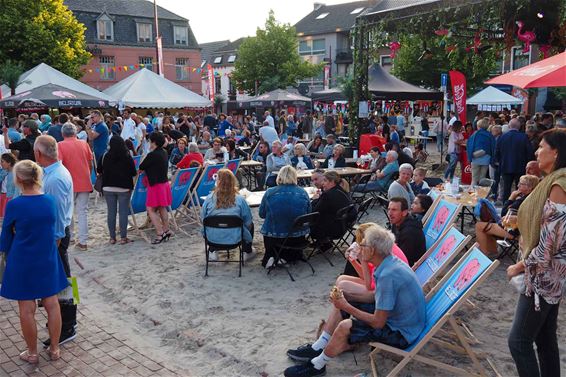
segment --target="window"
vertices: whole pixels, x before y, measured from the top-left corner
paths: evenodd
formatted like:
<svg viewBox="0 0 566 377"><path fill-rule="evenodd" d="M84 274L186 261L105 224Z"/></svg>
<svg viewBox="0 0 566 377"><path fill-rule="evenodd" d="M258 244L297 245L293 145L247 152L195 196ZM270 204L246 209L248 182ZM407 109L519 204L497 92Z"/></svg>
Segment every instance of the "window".
<svg viewBox="0 0 566 377"><path fill-rule="evenodd" d="M151 42L152 40L152 25L149 23L137 23L137 29L138 41L141 42Z"/></svg>
<svg viewBox="0 0 566 377"><path fill-rule="evenodd" d="M219 56L215 58L213 62L215 63L213 64L220 64L222 61L222 56Z"/></svg>
<svg viewBox="0 0 566 377"><path fill-rule="evenodd" d="M178 45L187 45L188 43L188 27L174 26L174 36L175 44Z"/></svg>
<svg viewBox="0 0 566 377"><path fill-rule="evenodd" d="M526 53L523 53L522 48L523 47L512 47L511 64L511 70L515 70L521 68L530 64L530 51Z"/></svg>
<svg viewBox="0 0 566 377"><path fill-rule="evenodd" d="M150 70L153 70L153 58L151 57L139 57L138 62L139 65L144 65L144 67Z"/></svg>
<svg viewBox="0 0 566 377"><path fill-rule="evenodd" d="M176 58L176 80L188 80L189 78L189 73L187 69L189 63L189 59L185 58Z"/></svg>
<svg viewBox="0 0 566 377"><path fill-rule="evenodd" d="M97 20L97 31L98 39L100 40L111 41L114 39L113 36L113 22L106 16L104 16Z"/></svg>
<svg viewBox="0 0 566 377"><path fill-rule="evenodd" d="M228 58L227 62L230 63L234 63L236 59L236 55L230 55Z"/></svg>
<svg viewBox="0 0 566 377"><path fill-rule="evenodd" d="M329 14L327 11L326 13L322 13L315 18L318 19L320 19L318 20L326 18Z"/></svg>
<svg viewBox="0 0 566 377"><path fill-rule="evenodd" d="M323 55L326 53L325 44L325 39L317 39L315 40L305 40L299 42L299 55Z"/></svg>
<svg viewBox="0 0 566 377"><path fill-rule="evenodd" d="M219 75L215 75L215 93L218 94L222 94L221 76Z"/></svg>
<svg viewBox="0 0 566 377"><path fill-rule="evenodd" d="M99 58L99 62L101 66L100 73L100 79L103 80L115 80L115 60L114 56L100 56Z"/></svg>
<svg viewBox="0 0 566 377"><path fill-rule="evenodd" d="M361 8L357 8L350 12L350 14L357 14L364 10L364 7L359 7Z"/></svg>

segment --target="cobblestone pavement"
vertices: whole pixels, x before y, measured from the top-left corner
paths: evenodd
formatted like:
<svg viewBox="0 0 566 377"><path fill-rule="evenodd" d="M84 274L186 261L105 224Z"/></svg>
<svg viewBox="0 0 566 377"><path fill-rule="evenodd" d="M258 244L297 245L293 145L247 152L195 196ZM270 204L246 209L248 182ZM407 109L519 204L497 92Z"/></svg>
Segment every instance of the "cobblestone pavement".
<svg viewBox="0 0 566 377"><path fill-rule="evenodd" d="M180 371L171 369L143 354L137 351L135 345L117 333L101 328L89 315L89 308L80 304L77 316L78 324L77 339L61 346L61 359L54 361L49 361L48 357L42 346L38 346L40 361L36 367L19 359L18 355L27 348L21 334L17 301L10 301L0 298L0 376L16 377L21 376L70 376L74 377L83 376L185 376L189 374ZM39 339L46 339L47 331L44 326L47 321L46 314L42 308L37 308L36 317L39 330L38 335Z"/></svg>

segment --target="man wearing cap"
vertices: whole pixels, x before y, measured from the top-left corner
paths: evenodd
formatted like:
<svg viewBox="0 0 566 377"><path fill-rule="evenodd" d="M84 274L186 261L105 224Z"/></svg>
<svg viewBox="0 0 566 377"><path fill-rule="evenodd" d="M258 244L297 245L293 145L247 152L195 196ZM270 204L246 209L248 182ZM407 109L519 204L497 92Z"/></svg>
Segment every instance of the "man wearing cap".
<svg viewBox="0 0 566 377"><path fill-rule="evenodd" d="M13 151L19 151L18 159L23 160L27 159L30 160L35 161L34 153L33 148L36 138L40 135L38 131L38 127L37 123L33 120L27 119L23 124L23 130L24 138L19 141L11 142L9 137L8 128L3 127L4 145L9 149Z"/></svg>

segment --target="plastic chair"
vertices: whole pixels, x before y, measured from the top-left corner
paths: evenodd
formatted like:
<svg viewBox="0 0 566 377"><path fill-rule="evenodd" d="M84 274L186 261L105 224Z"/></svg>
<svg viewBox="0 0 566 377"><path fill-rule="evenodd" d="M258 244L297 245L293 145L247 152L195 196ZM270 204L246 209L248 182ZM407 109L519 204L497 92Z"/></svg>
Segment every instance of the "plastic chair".
<svg viewBox="0 0 566 377"><path fill-rule="evenodd" d="M244 263L243 258L243 249L242 245L244 237L243 220L237 216L226 216L220 215L218 216L209 216L203 219L203 222L206 259L205 276L208 276L208 266L209 262L237 262L239 265L239 277L241 277L242 271L242 267ZM239 242L232 244L222 244L208 241L206 227L222 229L230 229L239 228L241 231ZM227 260L209 261L209 253L211 248L215 251L228 251ZM239 260L230 260L230 251L237 248L239 249Z"/></svg>

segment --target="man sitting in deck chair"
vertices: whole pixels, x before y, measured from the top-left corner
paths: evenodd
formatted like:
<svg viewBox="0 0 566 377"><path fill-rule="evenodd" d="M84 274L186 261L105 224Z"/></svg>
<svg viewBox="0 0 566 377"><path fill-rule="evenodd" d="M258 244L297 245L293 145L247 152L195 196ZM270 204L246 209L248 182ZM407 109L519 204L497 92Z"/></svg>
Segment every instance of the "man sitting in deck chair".
<svg viewBox="0 0 566 377"><path fill-rule="evenodd" d="M326 374L326 364L333 358L350 349L356 344L376 341L403 349L416 340L424 328L426 319L424 294L415 274L405 263L391 255L394 241L391 233L380 227L375 226L366 230L363 242L360 244L362 261L371 263L375 266L374 277L376 282L375 293L375 302L371 304L348 303L342 296L336 297L331 293L331 300L334 306L328 322L331 331L323 333L315 343L286 351L291 359L305 363L287 368L283 374L287 377L306 377ZM356 318L344 319L350 316Z"/></svg>

